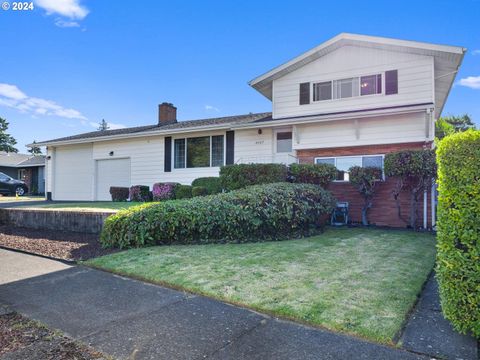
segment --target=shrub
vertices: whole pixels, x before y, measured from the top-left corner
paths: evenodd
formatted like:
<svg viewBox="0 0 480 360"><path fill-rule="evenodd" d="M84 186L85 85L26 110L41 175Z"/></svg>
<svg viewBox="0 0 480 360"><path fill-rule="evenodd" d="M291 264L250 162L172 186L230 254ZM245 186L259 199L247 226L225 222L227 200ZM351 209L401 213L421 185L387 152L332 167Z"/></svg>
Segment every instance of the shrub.
<svg viewBox="0 0 480 360"><path fill-rule="evenodd" d="M369 224L368 219L368 211L372 206L372 200L378 180L382 178L382 169L377 167L366 167L354 166L349 169L349 180L352 185L357 188L357 189L364 199L364 204L362 208L362 224L366 226Z"/></svg>
<svg viewBox="0 0 480 360"><path fill-rule="evenodd" d="M425 190L431 186L436 176L436 172L435 151L431 149L425 149L421 150L408 150L385 154L384 165L385 176L394 177L397 179L393 194L396 203L398 216L401 220L405 221L411 228L415 229L417 225L418 214L417 213L419 200ZM402 217L401 212L399 195L404 189L410 192L410 215L408 220Z"/></svg>
<svg viewBox="0 0 480 360"><path fill-rule="evenodd" d="M325 187L329 182L333 181L336 177L337 171L334 165L328 164L291 164L289 168L289 181L296 183L307 183L319 185Z"/></svg>
<svg viewBox="0 0 480 360"><path fill-rule="evenodd" d="M129 197L129 188L127 187L116 187L112 186L109 191L111 195L112 199L112 201L116 202L127 201Z"/></svg>
<svg viewBox="0 0 480 360"><path fill-rule="evenodd" d="M438 205L437 264L436 270L443 313L452 323L457 330L464 333L471 332L480 339L480 204L480 131L471 130L445 137L439 144L437 152L438 172L438 188L439 192Z"/></svg>
<svg viewBox="0 0 480 360"><path fill-rule="evenodd" d="M178 183L156 183L153 185L152 192L153 200L156 201L168 200L176 198L175 197L175 190L178 185Z"/></svg>
<svg viewBox="0 0 480 360"><path fill-rule="evenodd" d="M221 182L219 177L201 177L203 178L198 178L193 181L192 184L193 187L199 186L200 187L204 187L207 189L207 193L210 194L216 194L222 192L222 187Z"/></svg>
<svg viewBox="0 0 480 360"><path fill-rule="evenodd" d="M151 201L151 194L148 186L142 185L135 185L130 187L129 192L129 197L130 201L134 201L143 202Z"/></svg>
<svg viewBox="0 0 480 360"><path fill-rule="evenodd" d="M220 179L222 187L227 190L234 190L244 188L253 185L263 184L286 181L287 177L287 167L282 164L236 164L234 165L229 165L221 167L220 172Z"/></svg>
<svg viewBox="0 0 480 360"><path fill-rule="evenodd" d="M175 199L184 199L191 198L192 196L192 186L188 185L186 185L178 184L175 189Z"/></svg>
<svg viewBox="0 0 480 360"><path fill-rule="evenodd" d="M193 244L234 242L232 243L266 240L280 240L310 234L322 227L321 215L329 214L334 207L334 200L330 193L318 186L307 184L276 183L272 184L254 186L231 192L184 200L161 202L123 210L107 218L100 238L103 246L113 246L123 248L157 244Z"/></svg>
<svg viewBox="0 0 480 360"><path fill-rule="evenodd" d="M208 192L206 187L200 186L192 186L192 197L203 196L208 195Z"/></svg>

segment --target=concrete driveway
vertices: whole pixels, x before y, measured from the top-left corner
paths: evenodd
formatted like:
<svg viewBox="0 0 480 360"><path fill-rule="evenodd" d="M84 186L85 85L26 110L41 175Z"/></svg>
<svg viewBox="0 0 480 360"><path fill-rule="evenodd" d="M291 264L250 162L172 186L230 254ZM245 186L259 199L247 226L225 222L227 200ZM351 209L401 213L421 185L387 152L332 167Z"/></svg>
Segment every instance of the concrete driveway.
<svg viewBox="0 0 480 360"><path fill-rule="evenodd" d="M0 249L0 302L11 306L14 310L62 331L75 339L89 344L100 351L121 359L349 359L428 359L429 357L360 340L355 338L276 319L248 310L203 297L161 287L80 266L70 266L50 260Z"/></svg>

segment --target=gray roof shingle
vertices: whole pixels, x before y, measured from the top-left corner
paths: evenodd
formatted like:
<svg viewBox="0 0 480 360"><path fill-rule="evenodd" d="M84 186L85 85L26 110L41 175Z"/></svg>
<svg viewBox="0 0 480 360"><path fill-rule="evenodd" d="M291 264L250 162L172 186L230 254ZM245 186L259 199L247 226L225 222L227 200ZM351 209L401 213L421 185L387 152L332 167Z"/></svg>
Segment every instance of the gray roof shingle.
<svg viewBox="0 0 480 360"><path fill-rule="evenodd" d="M37 156L33 156L28 154L12 153L0 152L0 166L11 167L35 166L41 166L45 164L45 156L41 155Z"/></svg>
<svg viewBox="0 0 480 360"><path fill-rule="evenodd" d="M94 139L99 137L145 133L157 130L161 130L163 131L185 129L202 126L206 126L235 125L266 120L271 119L271 112L266 112L264 113L253 113L242 115L223 117L202 119L182 121L166 124L159 124L126 128L112 130L96 131L65 137L39 142L39 144L45 144L57 142L90 139Z"/></svg>

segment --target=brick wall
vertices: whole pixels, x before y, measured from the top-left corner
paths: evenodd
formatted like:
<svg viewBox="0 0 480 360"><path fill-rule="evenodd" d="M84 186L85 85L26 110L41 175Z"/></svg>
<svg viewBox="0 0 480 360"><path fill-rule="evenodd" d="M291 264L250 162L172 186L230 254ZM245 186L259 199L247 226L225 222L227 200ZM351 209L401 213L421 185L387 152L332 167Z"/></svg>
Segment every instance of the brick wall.
<svg viewBox="0 0 480 360"><path fill-rule="evenodd" d="M298 150L297 155L301 163L313 163L315 157L343 156L385 154L392 152L403 150L414 149L431 148L431 143L409 143L365 146ZM402 227L406 227L407 223L403 221L399 218L397 208L392 193L395 183L395 179L386 179L386 181L377 183L376 192L372 202L373 205L369 212L368 216L370 223L380 226ZM327 187L338 201L348 201L350 220L355 223L361 223L361 210L363 206L363 198L357 190L348 182L333 182ZM408 220L409 216L409 206L410 200L408 192L402 192L400 196L401 210L401 214L404 219ZM431 226L431 191L427 191L427 222L429 229ZM418 219L417 226L422 226L423 222L423 195L417 209Z"/></svg>

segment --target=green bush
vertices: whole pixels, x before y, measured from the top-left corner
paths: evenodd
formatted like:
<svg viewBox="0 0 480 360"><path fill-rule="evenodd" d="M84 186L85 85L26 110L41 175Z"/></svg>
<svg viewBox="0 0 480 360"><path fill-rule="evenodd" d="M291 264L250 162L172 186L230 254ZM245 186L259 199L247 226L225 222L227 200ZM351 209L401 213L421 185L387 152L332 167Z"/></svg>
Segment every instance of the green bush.
<svg viewBox="0 0 480 360"><path fill-rule="evenodd" d="M192 183L192 186L195 187L197 186L206 188L209 195L216 194L222 192L222 187L221 182L219 177L201 177L203 178L199 178L195 179Z"/></svg>
<svg viewBox="0 0 480 360"><path fill-rule="evenodd" d="M294 164L296 163L290 165L289 170L289 181L296 183L307 183L319 185L324 187L336 178L337 171L334 165L328 164Z"/></svg>
<svg viewBox="0 0 480 360"><path fill-rule="evenodd" d="M359 192L363 196L364 202L362 209L362 225L369 225L368 216L368 211L373 205L372 201L378 181L382 179L382 169L378 167L368 167L354 166L349 169L349 178L350 182Z"/></svg>
<svg viewBox="0 0 480 360"><path fill-rule="evenodd" d="M152 200L152 195L149 189L149 186L143 185L135 185L130 187L129 192L129 197L130 201L141 202L147 202Z"/></svg>
<svg viewBox="0 0 480 360"><path fill-rule="evenodd" d="M234 243L267 240L280 240L312 234L322 226L322 216L331 212L334 205L334 200L330 193L318 186L307 184L274 183L276 184L259 185L236 191L184 200L164 201L123 210L107 218L104 224L100 239L103 246L124 248L158 244L194 244L230 242Z"/></svg>
<svg viewBox="0 0 480 360"><path fill-rule="evenodd" d="M192 196L192 186L190 185L186 185L178 184L175 188L175 199L184 199L191 198Z"/></svg>
<svg viewBox="0 0 480 360"><path fill-rule="evenodd" d="M192 197L203 196L208 195L208 192L206 187L200 186L192 186Z"/></svg>
<svg viewBox="0 0 480 360"><path fill-rule="evenodd" d="M222 187L227 190L234 190L244 188L248 186L286 181L287 177L287 167L282 164L237 164L233 165L229 165L221 167L220 172L220 179Z"/></svg>
<svg viewBox="0 0 480 360"><path fill-rule="evenodd" d="M438 189L439 193L438 204L437 264L436 271L439 286L442 308L445 317L450 320L457 330L464 333L471 332L480 339L480 131L471 130L466 132L448 136L439 142L437 153L438 171Z"/></svg>

